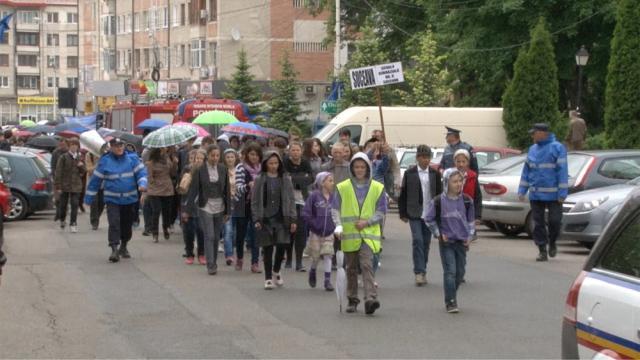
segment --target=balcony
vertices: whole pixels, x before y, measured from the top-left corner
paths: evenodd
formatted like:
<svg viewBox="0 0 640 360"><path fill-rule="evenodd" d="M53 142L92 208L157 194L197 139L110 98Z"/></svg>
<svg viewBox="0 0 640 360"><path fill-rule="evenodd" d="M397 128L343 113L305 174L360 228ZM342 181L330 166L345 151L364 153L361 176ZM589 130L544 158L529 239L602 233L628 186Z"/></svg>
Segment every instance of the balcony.
<svg viewBox="0 0 640 360"><path fill-rule="evenodd" d="M34 67L28 66L18 66L17 69L17 74L22 75L38 75L40 74L40 70L39 66Z"/></svg>

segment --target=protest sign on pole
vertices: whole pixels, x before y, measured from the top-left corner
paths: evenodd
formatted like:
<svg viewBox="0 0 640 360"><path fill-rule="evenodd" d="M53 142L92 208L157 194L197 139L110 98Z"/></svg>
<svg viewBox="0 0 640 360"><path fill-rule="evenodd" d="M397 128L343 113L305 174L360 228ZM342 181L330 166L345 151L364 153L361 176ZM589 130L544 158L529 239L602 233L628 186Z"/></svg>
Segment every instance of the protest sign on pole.
<svg viewBox="0 0 640 360"><path fill-rule="evenodd" d="M379 87L382 86L404 82L403 70L402 69L402 62L393 62L395 63L382 64L359 68L353 69L350 70L350 74L351 86L353 90L357 90L376 87L376 94L380 115L380 119L383 133L384 135L384 123L382 109L382 104L381 95ZM385 143L387 138L382 138Z"/></svg>

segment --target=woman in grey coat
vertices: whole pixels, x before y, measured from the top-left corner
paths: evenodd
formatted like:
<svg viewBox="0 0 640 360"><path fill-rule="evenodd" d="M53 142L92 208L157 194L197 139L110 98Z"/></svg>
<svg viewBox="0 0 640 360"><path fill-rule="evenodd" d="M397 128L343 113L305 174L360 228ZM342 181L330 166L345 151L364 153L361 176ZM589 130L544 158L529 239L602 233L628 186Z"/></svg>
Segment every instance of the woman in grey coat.
<svg viewBox="0 0 640 360"><path fill-rule="evenodd" d="M256 230L257 241L263 249L265 280L265 289L269 290L274 288L273 276L275 276L275 283L278 287L285 283L280 272L285 251L290 241L290 233L296 233L296 211L292 181L290 176L284 173L284 167L281 157L277 152L270 151L265 154L262 164L262 171L252 188L251 203L252 216Z"/></svg>

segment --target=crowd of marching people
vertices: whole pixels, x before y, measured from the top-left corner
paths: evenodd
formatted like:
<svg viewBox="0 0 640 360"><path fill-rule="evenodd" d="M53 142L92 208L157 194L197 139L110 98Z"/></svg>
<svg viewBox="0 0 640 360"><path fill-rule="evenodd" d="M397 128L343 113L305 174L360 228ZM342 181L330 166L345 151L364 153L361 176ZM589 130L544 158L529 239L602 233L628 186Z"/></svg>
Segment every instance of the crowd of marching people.
<svg viewBox="0 0 640 360"><path fill-rule="evenodd" d="M98 230L101 214L106 210L108 225L109 262L115 263L131 257L128 248L134 230L140 226L143 235L150 237L151 243L169 240L179 223L184 243L184 264L202 264L210 275L217 275L220 264L219 253L224 259L224 264L237 270L264 274L264 289L269 290L284 286L284 268L308 273L308 285L314 289L319 283L326 291L334 291L332 271L337 269L336 252L344 252L346 276L347 313L355 313L360 302L358 295L358 275L362 276L365 314L373 314L380 306L375 277L384 243L384 224L390 202L397 202L401 220L409 223L412 236L413 261L416 286L427 284L428 255L432 237L437 238L443 266L446 310L451 313L458 312L456 290L464 280L466 255L470 242L475 239L475 224L480 212L480 193L477 180L477 164L469 145L460 141L458 130L448 128L448 145L440 171L430 167L432 152L428 145L417 146L416 165L408 169L402 179L396 153L385 141L383 131L375 131L362 148L355 144L348 130L341 131L339 141L329 147L316 138L301 140L298 133L288 137L260 138L248 135L222 134L217 139L207 136L195 142L195 136L180 145L139 149L118 137L109 138L108 147L101 156L81 152L78 139L67 139L54 154L53 169L57 203L56 219L63 230L67 225L67 207L71 208L68 223L71 232L78 232L77 213L83 203L89 207L91 229Z"/></svg>

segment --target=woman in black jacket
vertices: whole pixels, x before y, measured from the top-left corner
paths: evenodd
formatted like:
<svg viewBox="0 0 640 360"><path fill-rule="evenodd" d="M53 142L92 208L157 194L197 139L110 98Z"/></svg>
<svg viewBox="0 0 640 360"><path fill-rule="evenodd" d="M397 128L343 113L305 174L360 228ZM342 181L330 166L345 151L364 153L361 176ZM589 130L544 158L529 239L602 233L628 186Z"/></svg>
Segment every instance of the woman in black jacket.
<svg viewBox="0 0 640 360"><path fill-rule="evenodd" d="M207 264L207 270L210 275L215 275L217 271L217 259L218 249L223 223L228 216L231 208L230 203L230 191L226 168L220 162L220 150L217 145L210 145L207 149L207 160L194 174L192 179L187 202L184 211L190 217L196 210L198 214L198 221L205 235L204 242L205 255Z"/></svg>

